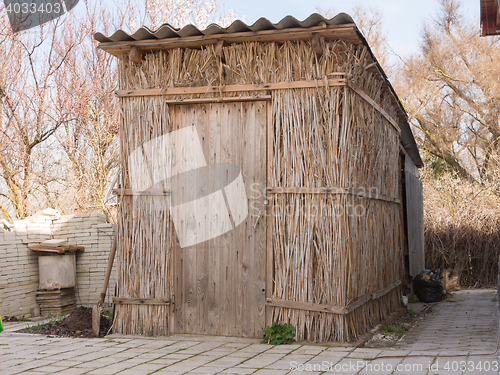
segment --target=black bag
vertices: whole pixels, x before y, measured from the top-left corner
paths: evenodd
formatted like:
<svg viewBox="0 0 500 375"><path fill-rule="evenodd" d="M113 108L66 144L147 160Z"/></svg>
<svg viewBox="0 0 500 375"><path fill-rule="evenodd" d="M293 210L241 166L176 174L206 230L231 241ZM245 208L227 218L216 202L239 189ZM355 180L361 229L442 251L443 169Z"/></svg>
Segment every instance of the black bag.
<svg viewBox="0 0 500 375"><path fill-rule="evenodd" d="M439 277L433 277L430 279L426 279L422 278L422 272L413 279L413 286L414 292L417 296L421 302L425 302L429 303L434 302L438 302L441 300L443 293L443 287L441 281Z"/></svg>

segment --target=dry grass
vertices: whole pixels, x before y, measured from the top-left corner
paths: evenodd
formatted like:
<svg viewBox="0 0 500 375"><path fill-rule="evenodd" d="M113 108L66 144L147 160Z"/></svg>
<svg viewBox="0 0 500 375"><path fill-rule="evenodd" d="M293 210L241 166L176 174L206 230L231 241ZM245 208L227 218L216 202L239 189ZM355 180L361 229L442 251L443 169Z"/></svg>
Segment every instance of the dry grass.
<svg viewBox="0 0 500 375"><path fill-rule="evenodd" d="M426 268L448 268L456 270L460 277L460 285L464 287L482 287L496 285L498 272L498 258L500 254L500 198L489 187L462 181L454 176L446 175L433 179L428 170L423 173L424 193L424 212L426 264Z"/></svg>

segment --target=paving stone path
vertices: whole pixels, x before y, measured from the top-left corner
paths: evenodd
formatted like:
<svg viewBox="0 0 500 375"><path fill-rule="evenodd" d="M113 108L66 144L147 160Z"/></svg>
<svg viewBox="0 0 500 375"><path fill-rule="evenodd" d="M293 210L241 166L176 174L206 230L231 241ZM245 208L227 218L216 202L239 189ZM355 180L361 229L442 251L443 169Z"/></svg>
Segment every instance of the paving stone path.
<svg viewBox="0 0 500 375"><path fill-rule="evenodd" d="M0 334L0 374L62 374L119 374L123 375L164 374L250 374L265 375L374 374L378 375L393 374L427 375L440 374L498 374L498 326L499 318L495 292L491 290L458 291L451 299L432 305L431 310L392 348L374 349L346 347L329 347L321 345L304 345L272 346L259 344L258 340L236 339L216 337L203 338L183 337L158 338L112 337L97 339L52 338L43 336L13 333L19 326L8 324L6 331Z"/></svg>

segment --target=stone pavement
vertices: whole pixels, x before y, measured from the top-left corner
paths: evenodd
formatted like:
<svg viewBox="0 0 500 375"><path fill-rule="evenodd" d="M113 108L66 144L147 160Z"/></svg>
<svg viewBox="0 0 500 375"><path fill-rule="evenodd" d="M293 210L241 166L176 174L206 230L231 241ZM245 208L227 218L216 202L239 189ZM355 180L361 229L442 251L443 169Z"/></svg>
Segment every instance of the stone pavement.
<svg viewBox="0 0 500 375"><path fill-rule="evenodd" d="M0 336L0 374L119 374L123 375L162 374L243 374L274 375L295 374L299 375L328 374L448 374L498 374L498 308L494 290L464 290L456 293L451 299L432 305L431 311L418 322L393 348L375 349L319 345L303 345L273 346L259 344L258 340L215 337L193 337L145 338L112 336L102 339L51 338L44 336L13 333L18 327L11 325Z"/></svg>

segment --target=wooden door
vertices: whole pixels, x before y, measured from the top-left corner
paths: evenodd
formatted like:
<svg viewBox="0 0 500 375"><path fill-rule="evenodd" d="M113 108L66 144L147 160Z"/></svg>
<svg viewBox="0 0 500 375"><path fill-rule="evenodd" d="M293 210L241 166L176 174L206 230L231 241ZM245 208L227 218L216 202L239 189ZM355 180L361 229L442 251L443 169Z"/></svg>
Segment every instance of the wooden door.
<svg viewBox="0 0 500 375"><path fill-rule="evenodd" d="M218 163L232 164L240 168L245 188L249 215L231 230L214 238L182 248L178 241L173 253L174 303L172 307L172 333L222 335L242 337L261 337L265 322L266 246L266 222L264 207L266 180L266 133L267 117L265 101L216 103L176 105L171 106L172 130L195 126L208 168ZM228 181L212 181L218 178L211 172L212 186L223 185ZM238 222L233 210L232 225Z"/></svg>

